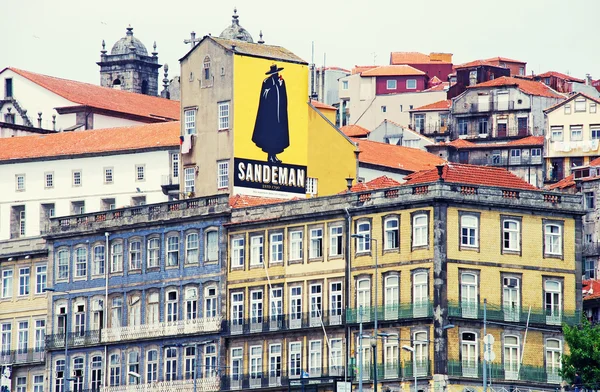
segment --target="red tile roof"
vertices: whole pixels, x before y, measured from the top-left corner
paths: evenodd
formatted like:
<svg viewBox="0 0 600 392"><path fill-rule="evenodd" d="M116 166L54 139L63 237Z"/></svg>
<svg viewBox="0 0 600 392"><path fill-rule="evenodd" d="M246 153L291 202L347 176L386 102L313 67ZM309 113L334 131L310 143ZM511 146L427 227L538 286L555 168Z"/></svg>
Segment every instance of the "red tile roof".
<svg viewBox="0 0 600 392"><path fill-rule="evenodd" d="M600 166L600 158L597 158L595 159L591 161L590 160L589 166Z"/></svg>
<svg viewBox="0 0 600 392"><path fill-rule="evenodd" d="M454 69L458 69L475 67L480 66L493 66L498 67L498 66L490 61L486 60L475 60L473 61L457 65L454 66Z"/></svg>
<svg viewBox="0 0 600 392"><path fill-rule="evenodd" d="M450 85L450 83L448 82L443 82L441 83L436 85L425 90L422 91L424 92L443 91L448 89Z"/></svg>
<svg viewBox="0 0 600 392"><path fill-rule="evenodd" d="M491 61L506 62L524 64L528 64L525 62L521 61L503 57L495 57L487 59L484 61Z"/></svg>
<svg viewBox="0 0 600 392"><path fill-rule="evenodd" d="M449 146L453 147L457 149L479 149L496 148L510 146L544 146L544 136L530 136L519 139L510 141L506 143L474 143L470 141L462 139L456 139L450 142L442 142L437 144L436 146Z"/></svg>
<svg viewBox="0 0 600 392"><path fill-rule="evenodd" d="M25 136L1 139L0 162L27 159L46 159L50 157L68 157L74 155L112 152L133 151L146 149L174 147L179 146L180 125L178 121L147 124L127 127L59 133L43 135Z"/></svg>
<svg viewBox="0 0 600 392"><path fill-rule="evenodd" d="M582 282L583 300L590 300L600 298L600 281L593 279L583 280Z"/></svg>
<svg viewBox="0 0 600 392"><path fill-rule="evenodd" d="M166 121L179 120L180 116L180 102L172 100L98 86L86 83L43 75L15 68L9 67L10 70L48 90L68 100L80 105L148 118L154 121Z"/></svg>
<svg viewBox="0 0 600 392"><path fill-rule="evenodd" d="M449 110L450 106L451 106L452 100L444 100L436 102L426 105L410 110L411 112L422 111L432 111Z"/></svg>
<svg viewBox="0 0 600 392"><path fill-rule="evenodd" d="M356 65L355 65L353 69L352 70L352 74L359 74L365 71L375 68L379 67L375 65L362 66Z"/></svg>
<svg viewBox="0 0 600 392"><path fill-rule="evenodd" d="M551 71L549 71L544 73L536 75L536 77L544 78L549 77L555 77L569 81L580 83L585 83L584 79L579 79L562 73Z"/></svg>
<svg viewBox="0 0 600 392"><path fill-rule="evenodd" d="M350 192L359 192L371 190L375 190L388 188L400 186L401 183L391 178L384 175L376 178L370 181L365 183L361 182L354 184L350 190L345 190L339 193L344 194Z"/></svg>
<svg viewBox="0 0 600 392"><path fill-rule="evenodd" d="M543 146L544 144L544 137L542 136L529 136L523 138L511 141L507 143L508 145L515 146Z"/></svg>
<svg viewBox="0 0 600 392"><path fill-rule="evenodd" d="M316 108L318 109L333 110L337 110L337 108L333 106L331 106L315 100L311 100L311 104Z"/></svg>
<svg viewBox="0 0 600 392"><path fill-rule="evenodd" d="M230 197L229 201L230 207L235 209L238 208L253 207L263 205L273 204L285 202L292 200L298 200L297 198L291 199L273 198L256 196L244 195L238 195L240 194Z"/></svg>
<svg viewBox="0 0 600 392"><path fill-rule="evenodd" d="M431 58L431 55L424 54L419 52L392 52L390 58L390 64L419 64L436 63L440 63L451 64L448 62L439 60Z"/></svg>
<svg viewBox="0 0 600 392"><path fill-rule="evenodd" d="M503 168L452 163L444 164L442 177L445 182L487 186L526 190L537 190L537 188ZM410 185L434 182L439 180L438 169L434 168L429 170L414 173L406 177L406 184Z"/></svg>
<svg viewBox="0 0 600 392"><path fill-rule="evenodd" d="M354 142L358 143L358 149L361 151L359 155L359 162L362 163L377 165L405 171L413 172L430 169L439 164L445 163L446 161L435 155L419 149L359 139L353 139Z"/></svg>
<svg viewBox="0 0 600 392"><path fill-rule="evenodd" d="M369 77L376 76L404 76L425 75L425 72L408 65L387 65L385 66L381 66L367 70L361 72L361 76Z"/></svg>
<svg viewBox="0 0 600 392"><path fill-rule="evenodd" d="M346 136L351 137L366 137L371 131L367 129L357 125L345 125L347 126L342 126L340 129Z"/></svg>
<svg viewBox="0 0 600 392"><path fill-rule="evenodd" d="M545 188L549 190L560 189L564 189L569 188L575 186L574 175L575 174L572 174L555 183L547 186Z"/></svg>
<svg viewBox="0 0 600 392"><path fill-rule="evenodd" d="M552 98L565 98L564 96L559 94L544 84L540 82L511 77L504 76L468 87L466 88L470 89L506 86L515 86L525 93L527 94Z"/></svg>

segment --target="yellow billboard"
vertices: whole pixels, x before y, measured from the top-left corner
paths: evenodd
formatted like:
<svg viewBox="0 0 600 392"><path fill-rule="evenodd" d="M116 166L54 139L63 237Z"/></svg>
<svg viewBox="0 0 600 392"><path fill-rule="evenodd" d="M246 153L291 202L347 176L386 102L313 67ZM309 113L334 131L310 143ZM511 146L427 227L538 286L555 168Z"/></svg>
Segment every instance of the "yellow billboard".
<svg viewBox="0 0 600 392"><path fill-rule="evenodd" d="M308 152L308 124L307 101L308 71L307 65L240 55L235 55L234 60L234 97L233 101L234 135L234 187L258 190L283 192L297 194L304 194L306 185Z"/></svg>

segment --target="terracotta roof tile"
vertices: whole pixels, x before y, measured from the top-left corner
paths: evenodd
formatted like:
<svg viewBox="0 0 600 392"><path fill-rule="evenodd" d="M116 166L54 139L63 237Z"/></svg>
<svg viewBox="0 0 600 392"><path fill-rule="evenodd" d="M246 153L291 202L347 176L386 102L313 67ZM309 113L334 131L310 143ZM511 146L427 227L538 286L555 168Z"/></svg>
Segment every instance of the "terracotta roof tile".
<svg viewBox="0 0 600 392"><path fill-rule="evenodd" d="M81 82L53 77L39 74L15 68L9 67L10 70L54 93L68 100L80 105L143 117L155 120L180 120L180 103L177 101L114 89L99 86Z"/></svg>
<svg viewBox="0 0 600 392"><path fill-rule="evenodd" d="M336 107L325 104L316 100L311 100L311 104L316 108L318 109L333 110L337 110L337 108Z"/></svg>
<svg viewBox="0 0 600 392"><path fill-rule="evenodd" d="M116 128L70 132L64 132L45 135L25 136L1 139L0 162L27 159L46 159L51 157L70 156L74 155L126 151L131 151L161 147L175 147L179 146L180 122L175 121Z"/></svg>
<svg viewBox="0 0 600 392"><path fill-rule="evenodd" d="M542 78L551 77L555 77L569 81L580 83L584 83L586 82L582 79L576 78L565 74L553 71L550 71L540 74L534 76Z"/></svg>
<svg viewBox="0 0 600 392"><path fill-rule="evenodd" d="M499 66L495 64L490 61L486 60L475 60L473 61L457 65L454 66L454 69L458 69L475 67L480 66L492 66L497 67Z"/></svg>
<svg viewBox="0 0 600 392"><path fill-rule="evenodd" d="M600 166L600 158L597 158L595 159L591 161L590 160L589 166Z"/></svg>
<svg viewBox="0 0 600 392"><path fill-rule="evenodd" d="M371 65L367 66L363 66L355 65L353 69L352 70L352 74L359 74L365 71L376 68L379 66Z"/></svg>
<svg viewBox="0 0 600 392"><path fill-rule="evenodd" d="M441 83L436 85L425 90L422 91L424 92L444 91L450 87L450 83L448 82L443 82Z"/></svg>
<svg viewBox="0 0 600 392"><path fill-rule="evenodd" d="M452 100L444 100L436 102L426 105L413 109L409 110L412 112L421 111L434 111L445 110L449 110L450 106L451 106Z"/></svg>
<svg viewBox="0 0 600 392"><path fill-rule="evenodd" d="M386 65L364 71L361 74L361 76L369 77L376 76L406 76L421 75L425 75L425 72L408 65Z"/></svg>
<svg viewBox="0 0 600 392"><path fill-rule="evenodd" d="M544 146L544 136L529 136L519 139L515 140L505 143L474 143L470 141L462 139L456 139L450 142L443 142L436 144L439 146L451 146L457 149L478 149L499 148L509 146Z"/></svg>
<svg viewBox="0 0 600 392"><path fill-rule="evenodd" d="M347 126L342 126L340 129L346 136L351 137L366 137L371 131L367 129L357 125L345 125Z"/></svg>
<svg viewBox="0 0 600 392"><path fill-rule="evenodd" d="M582 282L583 300L590 300L600 298L600 280L590 279L588 280L583 280Z"/></svg>
<svg viewBox="0 0 600 392"><path fill-rule="evenodd" d="M432 60L431 55L424 54L419 52L392 52L390 58L390 64L417 64L438 63L442 63L449 64L449 62L443 61L433 58Z"/></svg>
<svg viewBox="0 0 600 392"><path fill-rule="evenodd" d="M377 142L367 140L353 139L358 145L360 151L359 158L359 162L392 168L410 172L414 172L435 167L436 165L445 163L446 161L435 155L419 149Z"/></svg>
<svg viewBox="0 0 600 392"><path fill-rule="evenodd" d="M241 208L280 203L285 202L292 200L297 200L296 198L292 199L273 198L256 196L244 195L238 195L240 194L230 197L229 202L231 208Z"/></svg>
<svg viewBox="0 0 600 392"><path fill-rule="evenodd" d="M344 194L350 192L359 192L371 190L375 190L396 187L401 185L401 183L389 177L384 175L376 178L370 181L365 183L361 182L354 184L350 190L345 190L339 194Z"/></svg>
<svg viewBox="0 0 600 392"><path fill-rule="evenodd" d="M524 79L503 76L495 79L467 87L469 89L506 86L515 86L525 93L528 94L553 98L565 98L564 96L559 94L544 84L543 83Z"/></svg>
<svg viewBox="0 0 600 392"><path fill-rule="evenodd" d="M452 163L444 164L442 177L444 182L498 187L525 190L537 190L537 188L503 168ZM439 180L438 169L434 168L429 170L418 172L410 175L406 177L406 184L410 185L434 182Z"/></svg>
<svg viewBox="0 0 600 392"><path fill-rule="evenodd" d="M559 189L564 189L569 188L575 186L574 175L575 174L572 174L555 183L547 186L544 188L550 190Z"/></svg>
<svg viewBox="0 0 600 392"><path fill-rule="evenodd" d="M484 61L490 61L507 62L523 64L528 64L525 62L521 61L503 57L495 57L487 59Z"/></svg>
<svg viewBox="0 0 600 392"><path fill-rule="evenodd" d="M529 136L519 139L510 141L506 144L513 146L543 146L544 144L544 136Z"/></svg>

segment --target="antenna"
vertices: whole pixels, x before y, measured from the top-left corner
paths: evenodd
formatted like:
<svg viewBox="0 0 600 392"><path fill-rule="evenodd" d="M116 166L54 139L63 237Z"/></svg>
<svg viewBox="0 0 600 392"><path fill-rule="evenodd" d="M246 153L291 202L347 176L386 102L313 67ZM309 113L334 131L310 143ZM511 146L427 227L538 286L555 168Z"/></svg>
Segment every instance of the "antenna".
<svg viewBox="0 0 600 392"><path fill-rule="evenodd" d="M373 55L373 65L377 65L376 64L377 53L375 52L370 53Z"/></svg>
<svg viewBox="0 0 600 392"><path fill-rule="evenodd" d="M314 52L314 41L312 41L311 60L311 68L310 66L311 76L310 95L309 99L315 99L316 92L315 89L315 77L316 77L315 73Z"/></svg>

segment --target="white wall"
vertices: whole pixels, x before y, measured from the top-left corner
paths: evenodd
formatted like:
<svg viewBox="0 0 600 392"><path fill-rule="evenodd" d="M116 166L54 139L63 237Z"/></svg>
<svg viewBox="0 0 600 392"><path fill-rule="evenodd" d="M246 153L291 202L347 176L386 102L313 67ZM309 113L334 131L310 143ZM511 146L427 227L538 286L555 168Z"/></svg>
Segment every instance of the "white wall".
<svg viewBox="0 0 600 392"><path fill-rule="evenodd" d="M146 124L143 122L126 119L115 117L105 116L107 115L93 114L93 128L96 129L111 128L118 127L122 127Z"/></svg>
<svg viewBox="0 0 600 392"><path fill-rule="evenodd" d="M363 182L367 182L379 177L384 176L384 175L393 179L401 183L405 183L404 177L407 175L392 171L377 170L377 169L362 167L364 166L359 166L359 173L358 177L365 180Z"/></svg>
<svg viewBox="0 0 600 392"><path fill-rule="evenodd" d="M131 198L137 196L145 196L147 204L168 201L167 196L162 193L161 184L163 177L170 174L170 151L159 151L118 155L110 155L94 157L40 161L0 165L0 188L4 191L0 193L0 240L10 239L11 206L25 205L26 217L26 236L40 235L41 204L55 203L55 216L71 215L71 201L84 201L86 212L95 212L101 210L101 200L107 198L115 198L117 208L131 204ZM16 192L15 176L18 174L25 174L25 191ZM137 181L135 175L136 164L145 164L145 181ZM113 167L113 184L104 184L104 167ZM73 186L73 170L82 170L82 186ZM54 172L54 188L44 188L46 172ZM136 188L140 188L141 193L136 192Z"/></svg>

